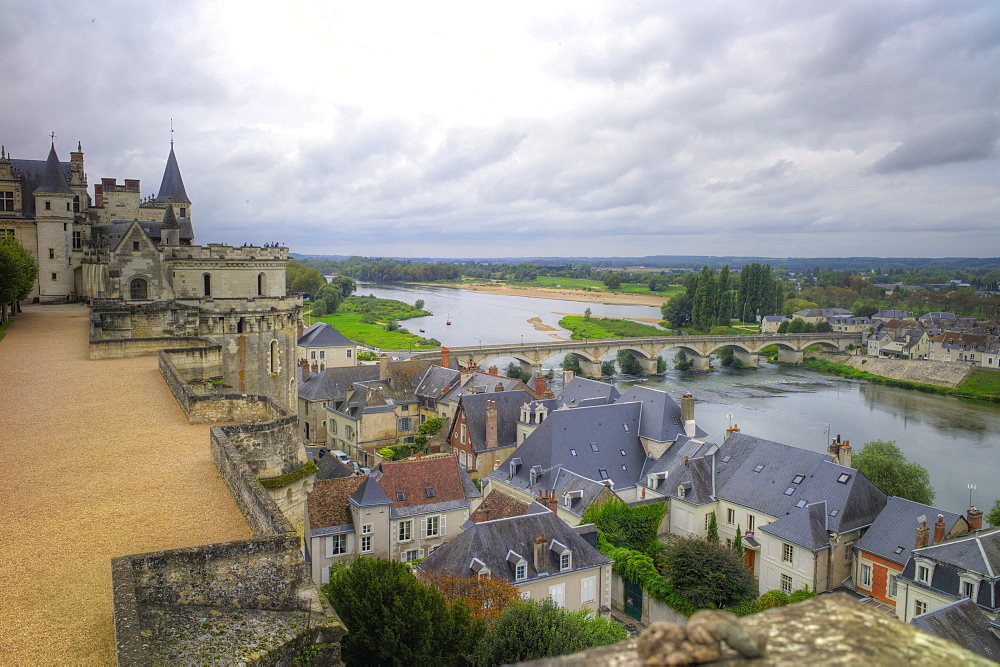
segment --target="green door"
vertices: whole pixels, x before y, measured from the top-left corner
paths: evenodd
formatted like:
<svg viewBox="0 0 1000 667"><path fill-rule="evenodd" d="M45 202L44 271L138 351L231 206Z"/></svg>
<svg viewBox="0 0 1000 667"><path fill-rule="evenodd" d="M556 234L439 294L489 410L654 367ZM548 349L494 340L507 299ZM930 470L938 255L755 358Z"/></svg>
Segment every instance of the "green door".
<svg viewBox="0 0 1000 667"><path fill-rule="evenodd" d="M642 590L641 586L625 579L624 584L625 605L624 603L625 613L637 621L642 621Z"/></svg>

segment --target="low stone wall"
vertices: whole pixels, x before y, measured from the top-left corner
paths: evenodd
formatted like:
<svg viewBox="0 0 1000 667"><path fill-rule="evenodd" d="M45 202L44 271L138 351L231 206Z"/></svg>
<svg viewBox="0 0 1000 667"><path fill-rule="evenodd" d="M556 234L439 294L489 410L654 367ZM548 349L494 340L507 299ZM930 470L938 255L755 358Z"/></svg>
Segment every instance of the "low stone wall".
<svg viewBox="0 0 1000 667"><path fill-rule="evenodd" d="M199 348L159 349L159 371L187 417L190 423L255 422L271 420L280 415L286 414L279 406L266 397L233 392L223 393L214 391L206 393L195 388L189 381L196 379L205 379L221 375L221 346L203 344Z"/></svg>
<svg viewBox="0 0 1000 667"><path fill-rule="evenodd" d="M117 359L141 356L151 356L166 348L201 348L212 343L209 339L197 337L156 337L152 338L113 338L94 340L89 341L89 356L90 360L109 359Z"/></svg>
<svg viewBox="0 0 1000 667"><path fill-rule="evenodd" d="M277 477L296 470L308 462L305 451L298 438L298 416L280 410L276 404L266 399L274 411L271 416L278 415L266 422L243 424L219 427L239 453L241 457L256 474L256 479ZM213 428L213 440L217 437Z"/></svg>
<svg viewBox="0 0 1000 667"><path fill-rule="evenodd" d="M867 356L816 353L810 352L810 356L814 356L852 367L858 370L888 378L922 384L953 388L962 384L975 369L971 364L960 362L947 362L920 360L893 359Z"/></svg>

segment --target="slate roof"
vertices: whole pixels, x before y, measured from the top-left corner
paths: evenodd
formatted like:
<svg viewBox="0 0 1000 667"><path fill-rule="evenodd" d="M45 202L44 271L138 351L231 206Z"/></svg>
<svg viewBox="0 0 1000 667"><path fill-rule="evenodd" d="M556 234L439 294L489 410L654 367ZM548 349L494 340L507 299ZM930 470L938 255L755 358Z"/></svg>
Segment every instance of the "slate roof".
<svg viewBox="0 0 1000 667"><path fill-rule="evenodd" d="M685 434L684 426L681 421L681 407L665 392L635 384L623 395L618 398L614 403L638 402L642 404L639 427L639 436L660 442L671 442L676 440L679 435ZM696 437L706 437L706 432L696 427Z"/></svg>
<svg viewBox="0 0 1000 667"><path fill-rule="evenodd" d="M691 460L688 467L680 469L678 481L667 486L669 495L676 496L677 483L691 483L691 497L703 501L712 495L709 461L715 460L715 495L720 498L777 518L774 522L759 528L764 531L811 549L817 546L816 505L826 502L825 530L839 533L870 525L886 503L886 496L860 472L833 462L830 456L758 438L739 432L733 434L710 456ZM807 514L810 520L803 516L784 519L795 514Z"/></svg>
<svg viewBox="0 0 1000 667"><path fill-rule="evenodd" d="M349 524L353 521L348 505L348 500L367 479L367 476L352 476L343 478L317 480L307 500L310 528L314 529Z"/></svg>
<svg viewBox="0 0 1000 667"><path fill-rule="evenodd" d="M952 641L973 652L1000 663L1000 638L990 630L990 619L972 600L965 598L958 601L911 619L910 624L930 634Z"/></svg>
<svg viewBox="0 0 1000 667"><path fill-rule="evenodd" d="M355 384L368 380L377 380L379 375L379 366L354 366L345 367L328 368L320 372L311 374L309 378L298 381L298 393L300 398L312 401L346 401L348 388Z"/></svg>
<svg viewBox="0 0 1000 667"><path fill-rule="evenodd" d="M490 477L500 480L507 480L511 462L517 459L522 463L508 483L526 490L530 485L530 470L537 465L542 474L534 488L551 490L555 468L563 468L593 481L612 480L616 489L635 486L646 459L645 451L639 439L639 419L641 404L636 401L606 405L558 410L552 413L515 451Z"/></svg>
<svg viewBox="0 0 1000 667"><path fill-rule="evenodd" d="M544 571L551 578L559 575L559 554L552 549L555 540L572 551L572 572L613 564L612 560L595 549L581 536L553 513L533 503L530 507L532 513L506 518L468 524L466 530L439 547L417 566L417 570L445 572L464 577L474 575L473 560L477 559L490 569L490 576L515 582L515 556L507 557L512 551L524 559L527 565L527 578L520 583L538 578L539 574L534 564L534 548L536 537L540 535L545 537L547 562Z"/></svg>
<svg viewBox="0 0 1000 667"><path fill-rule="evenodd" d="M487 451L486 434L486 411L488 402L495 402L497 411L498 439L498 447L508 447L517 445L517 428L521 407L533 400L531 394L523 390L516 390L481 394L468 394L461 397L459 409L464 411L468 428L468 436L476 453Z"/></svg>
<svg viewBox="0 0 1000 667"><path fill-rule="evenodd" d="M112 223L93 227L93 234L100 238L108 239L111 248L116 248L125 236L133 223L138 224L150 239L155 243L161 243L163 222L137 221L119 221ZM194 237L190 216L176 221L180 240L185 241L192 241Z"/></svg>
<svg viewBox="0 0 1000 667"><path fill-rule="evenodd" d="M425 398L435 401L442 400L445 394L457 387L462 375L459 371L437 365L432 365L425 372L418 384L414 394L419 398Z"/></svg>
<svg viewBox="0 0 1000 667"><path fill-rule="evenodd" d="M345 477L354 476L354 470L337 460L336 456L326 455L315 461L318 469L315 477L317 481Z"/></svg>
<svg viewBox="0 0 1000 667"><path fill-rule="evenodd" d="M559 403L566 406L577 406L587 401L589 405L594 405L593 400L598 398L601 404L613 403L619 398L620 394L612 384L575 376L562 390L555 398Z"/></svg>
<svg viewBox="0 0 1000 667"><path fill-rule="evenodd" d="M959 521L964 521L962 515L898 497L889 497L886 504L869 529L857 544L858 549L905 566L914 547L918 517L925 516L931 531L931 539L933 539L933 524L939 514L944 515L947 535Z"/></svg>
<svg viewBox="0 0 1000 667"><path fill-rule="evenodd" d="M553 478L551 490L555 492L557 501L562 508L577 516L582 516L586 509L608 488L603 484L579 475L569 470L562 468L557 468L553 473ZM573 497L568 497L570 493Z"/></svg>
<svg viewBox="0 0 1000 667"><path fill-rule="evenodd" d="M319 322L310 326L304 331L302 336L298 338L297 345L305 348L316 347L349 347L356 346L357 343L348 339L330 324L323 322Z"/></svg>
<svg viewBox="0 0 1000 667"><path fill-rule="evenodd" d="M935 561L952 565L961 569L994 577L1000 576L1000 527L950 539L935 545L914 549L912 555L919 555Z"/></svg>
<svg viewBox="0 0 1000 667"><path fill-rule="evenodd" d="M462 395L480 393L496 393L497 385L503 385L503 391L509 391L526 388L523 382L519 379L479 372L474 372L459 380L459 385L453 386L443 397L436 399L443 402L458 401Z"/></svg>
<svg viewBox="0 0 1000 667"><path fill-rule="evenodd" d="M830 545L829 513L826 501L821 501L816 503L808 504L800 511L793 512L774 521L761 529L776 537L799 545L814 551L824 548Z"/></svg>
<svg viewBox="0 0 1000 667"><path fill-rule="evenodd" d="M191 204L186 193L183 182L177 162L172 143L158 193L154 201L158 203L164 203L169 202Z"/></svg>
<svg viewBox="0 0 1000 667"><path fill-rule="evenodd" d="M415 392L431 362L424 360L404 360L406 361L387 362L386 371L388 377L384 380L379 378L358 382L376 391L369 392L366 401L369 406L407 402L417 403L418 399Z"/></svg>
<svg viewBox="0 0 1000 667"><path fill-rule="evenodd" d="M41 174L41 178L38 185L34 190L35 193L57 194L64 194L73 195L72 191L69 186L60 162L57 156L53 143Z"/></svg>
<svg viewBox="0 0 1000 667"><path fill-rule="evenodd" d="M377 478L381 476L381 472L376 472L363 477L363 482L357 490L350 496L349 501L354 504L360 507L391 505L392 501L388 497L377 482Z"/></svg>
<svg viewBox="0 0 1000 667"><path fill-rule="evenodd" d="M14 176L20 180L22 211L23 217L33 218L36 212L33 194L39 186L42 181L48 160L10 159L11 168ZM71 166L69 162L59 162L59 169L64 178L67 188L71 173Z"/></svg>

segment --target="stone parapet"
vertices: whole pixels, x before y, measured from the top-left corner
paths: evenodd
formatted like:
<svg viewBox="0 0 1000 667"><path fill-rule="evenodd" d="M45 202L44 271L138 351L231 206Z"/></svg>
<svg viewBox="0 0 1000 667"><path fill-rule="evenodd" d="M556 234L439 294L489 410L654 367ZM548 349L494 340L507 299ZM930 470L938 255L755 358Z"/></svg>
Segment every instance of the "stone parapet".
<svg viewBox="0 0 1000 667"><path fill-rule="evenodd" d="M209 260L232 261L261 261L265 260L278 261L288 261L288 247L271 247L249 246L237 247L220 244L210 244L206 246L170 246L165 248L165 260Z"/></svg>

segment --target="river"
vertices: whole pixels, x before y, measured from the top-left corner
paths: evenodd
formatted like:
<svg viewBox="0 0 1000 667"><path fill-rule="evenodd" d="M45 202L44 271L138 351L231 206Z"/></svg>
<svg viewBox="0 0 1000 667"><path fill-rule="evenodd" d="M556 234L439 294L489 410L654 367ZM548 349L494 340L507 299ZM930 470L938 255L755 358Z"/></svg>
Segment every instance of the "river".
<svg viewBox="0 0 1000 667"><path fill-rule="evenodd" d="M991 405L859 382L821 374L808 368L762 363L758 370L723 369L710 373L680 373L670 369L665 375L639 379L615 378L620 390L637 382L668 391L675 399L689 391L697 398L696 419L710 439L720 443L729 424L738 424L742 432L819 452L826 450L827 434L850 440L856 453L867 440L894 440L908 458L929 470L937 507L965 514L969 501L968 484L976 485L972 502L987 512L1000 493L1000 408ZM656 307L612 305L478 293L446 287L360 284L357 293L413 303L421 298L434 316L403 321L404 327L452 346L543 341L557 335L569 339L569 332L558 328L559 313L581 313L589 306L594 314L631 318L659 318ZM537 318L557 331L538 331L529 320ZM502 368L511 359L498 359L495 363ZM557 365L560 358L551 358L546 365Z"/></svg>

